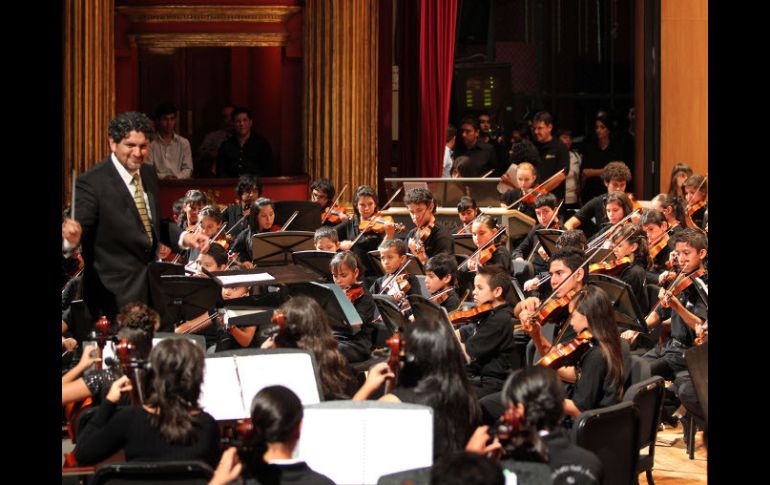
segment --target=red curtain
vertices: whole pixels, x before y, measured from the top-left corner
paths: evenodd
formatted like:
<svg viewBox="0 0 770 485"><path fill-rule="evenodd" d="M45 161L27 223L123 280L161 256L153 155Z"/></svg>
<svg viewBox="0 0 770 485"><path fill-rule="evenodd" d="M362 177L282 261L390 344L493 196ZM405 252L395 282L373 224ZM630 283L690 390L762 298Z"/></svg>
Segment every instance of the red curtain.
<svg viewBox="0 0 770 485"><path fill-rule="evenodd" d="M419 149L417 163L418 176L440 177L442 173L442 166L449 114L454 57L457 5L457 0L420 0L420 96L418 101L421 105L419 117Z"/></svg>
<svg viewBox="0 0 770 485"><path fill-rule="evenodd" d="M401 0L399 4L398 12L400 31L397 41L396 55L399 66L399 175L403 177L441 177L446 131L448 123L453 69L457 6L457 0Z"/></svg>

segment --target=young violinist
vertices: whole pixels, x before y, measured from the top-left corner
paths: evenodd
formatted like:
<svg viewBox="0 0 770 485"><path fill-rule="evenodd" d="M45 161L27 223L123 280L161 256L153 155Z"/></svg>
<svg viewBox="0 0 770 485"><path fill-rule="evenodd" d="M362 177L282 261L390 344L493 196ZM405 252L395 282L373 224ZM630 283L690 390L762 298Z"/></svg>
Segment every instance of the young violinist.
<svg viewBox="0 0 770 485"><path fill-rule="evenodd" d="M530 191L535 184L537 177L537 172L534 166L528 162L524 162L519 164L516 170L516 178L518 187L508 191L502 197L505 206L509 205L521 198ZM534 208L528 203L522 201L510 208L519 211L534 219L536 215Z"/></svg>
<svg viewBox="0 0 770 485"><path fill-rule="evenodd" d="M457 310L460 304L460 300L454 288L457 278L457 263L454 256L441 253L429 259L425 266L426 286L431 295L430 299L444 308L449 312Z"/></svg>
<svg viewBox="0 0 770 485"><path fill-rule="evenodd" d="M326 226L322 226L315 231L314 238L314 247L319 251L336 252L340 250L340 244L337 231L333 228Z"/></svg>
<svg viewBox="0 0 770 485"><path fill-rule="evenodd" d="M575 383L564 402L564 412L569 416L575 417L588 410L605 407L618 403L622 398L626 376L630 371L631 360L628 344L621 341L611 302L605 291L597 286L589 285L578 292L570 303L570 315L569 322L575 334L587 336L589 340L588 347L572 366L564 366L556 370L563 381Z"/></svg>
<svg viewBox="0 0 770 485"><path fill-rule="evenodd" d="M599 230L589 242L589 244L603 234L614 225L618 223L633 211L630 199L624 192L613 192L606 195L605 206L606 221L599 226ZM605 248L610 245L605 242ZM631 223L631 220L627 220L626 223Z"/></svg>
<svg viewBox="0 0 770 485"><path fill-rule="evenodd" d="M373 323L375 319L376 307L372 296L365 288L361 280L363 275L361 266L356 255L350 251L336 253L329 265L334 282L343 289L358 313L363 323L360 329L354 334L339 335L335 333L338 341L340 350L350 363L362 362L370 357L373 345L373 338L375 327Z"/></svg>
<svg viewBox="0 0 770 485"><path fill-rule="evenodd" d="M198 213L198 218L200 223L199 230L210 238L212 243L216 243L228 250L229 244L225 236L225 230L220 231L223 224L223 219L222 214L217 208L212 205L207 205L200 209ZM196 261L201 253L196 247L189 250L188 257L189 262L187 267L191 271L195 271ZM215 242L214 236L218 236Z"/></svg>
<svg viewBox="0 0 770 485"><path fill-rule="evenodd" d="M585 253L587 246L587 241L584 232L579 229L564 231L557 239L555 247L556 251L566 248L573 248ZM547 265L545 271L537 273L535 277L525 282L522 288L526 292L530 292L540 288L540 298L544 299L548 297L551 291L550 285L546 285L540 286L540 280L547 276L550 280L550 273ZM550 258L547 264L550 265Z"/></svg>
<svg viewBox="0 0 770 485"><path fill-rule="evenodd" d="M559 216L553 217L558 205L555 195L550 193L540 195L535 199L534 208L537 222L522 241L515 249L512 254L513 258L523 261L527 260L534 249L536 252L530 260L534 267L535 273L547 272L548 268L548 264L542 255L546 254L541 245L537 244L538 240L536 233L537 230L546 229L546 225L553 219L548 229L560 229L562 221ZM539 247L535 250L535 245Z"/></svg>
<svg viewBox="0 0 770 485"><path fill-rule="evenodd" d="M387 362L376 364L370 369L366 381L354 395L352 400L365 400L381 387L386 380L395 380L392 390L378 399L383 402L408 403L430 406L434 413L434 441L433 448L434 458L456 451L462 450L481 418L480 409L467 375L464 355L451 327L445 320L423 318L418 315L413 323L407 326L403 335L403 357L392 370Z"/></svg>
<svg viewBox="0 0 770 485"><path fill-rule="evenodd" d="M687 227L673 237L681 273L687 277L679 281L683 283L676 288L671 288L672 282L661 289L658 296L660 305L645 318L649 328L655 327L670 318L671 336L663 345L659 344L642 356L650 362L652 375L659 375L672 382L676 374L687 369L684 352L695 344L696 336L702 332L702 327L708 316L708 306L699 293L697 285L708 285L707 273L703 264L707 254L707 237L697 229ZM622 337L632 343L639 333L629 330L622 333Z"/></svg>
<svg viewBox="0 0 770 485"><path fill-rule="evenodd" d="M678 163L672 168L671 177L667 194L672 198L677 197L684 199L685 195L685 182L693 173L692 167L684 163Z"/></svg>
<svg viewBox="0 0 770 485"><path fill-rule="evenodd" d="M664 215L669 228L672 235L684 229L684 224L685 212L682 198L669 196L669 194L661 193L654 197L651 201L652 208L658 210Z"/></svg>
<svg viewBox="0 0 770 485"><path fill-rule="evenodd" d="M370 294L380 294L385 293L393 296L398 304L405 295L414 294L420 294L420 285L416 276L410 274L404 269L394 280L393 276L407 261L407 250L406 245L402 239L392 239L383 241L379 248L381 261L385 275L377 279L370 288ZM403 291L403 287L409 288Z"/></svg>
<svg viewBox="0 0 770 485"><path fill-rule="evenodd" d="M478 206L473 198L469 196L463 196L459 201L457 207L460 224L457 226L456 233L461 233L470 234L470 222L479 215L479 211Z"/></svg>
<svg viewBox="0 0 770 485"><path fill-rule="evenodd" d="M673 249L673 240L671 236L672 231L668 224L664 215L661 211L654 209L648 209L642 216L640 224L646 234L649 246L649 253L651 265L647 272L647 280L652 283L659 284L659 278L661 274L669 269L669 257Z"/></svg>
<svg viewBox="0 0 770 485"><path fill-rule="evenodd" d="M484 249L475 256L469 256L469 260L458 271L459 286L464 289L472 290L474 285L474 273L481 267L494 264L499 266L509 274L511 271L511 258L510 253L505 245L505 239L506 235L499 236ZM485 214L476 219L472 225L472 235L475 246L479 248L488 243L501 229L493 216Z"/></svg>
<svg viewBox="0 0 770 485"><path fill-rule="evenodd" d="M252 235L262 233L279 231L281 227L274 224L275 218L275 213L273 201L271 199L262 197L255 202L250 212L248 219L248 227L239 233L232 245L230 251L232 253L237 254L237 261L241 263L248 268L253 268L252 257Z"/></svg>
<svg viewBox="0 0 770 485"><path fill-rule="evenodd" d="M593 228L600 226L608 220L605 206L608 195L614 192L621 192L625 193L627 184L631 179L632 175L627 166L622 162L610 162L602 170L601 177L604 184L607 189L607 193L595 197L584 204L573 216L568 219L564 225L565 229L576 229L582 226L584 231L589 238L596 232Z"/></svg>
<svg viewBox="0 0 770 485"><path fill-rule="evenodd" d="M619 229L612 238L612 250L615 256L615 260L607 266L615 266L609 271L598 270L598 272L612 275L628 284L638 303L640 308L644 309L648 307L647 297L645 288L646 280L646 272L649 262L648 243L643 231L636 224L627 224ZM593 266L589 265L590 273Z"/></svg>
<svg viewBox="0 0 770 485"><path fill-rule="evenodd" d="M410 252L424 265L429 258L441 253L454 254L454 241L448 230L442 225L436 224L435 214L436 206L433 194L427 189L419 187L408 190L404 198L404 203L408 210L412 221L416 227L409 231L405 237ZM388 229L385 239L391 239L394 234L394 229Z"/></svg>
<svg viewBox="0 0 770 485"><path fill-rule="evenodd" d="M199 253L194 262L194 274L197 276L205 276L204 269L209 272L220 271L225 271L228 261L227 251L219 243L212 243L207 253Z"/></svg>
<svg viewBox="0 0 770 485"><path fill-rule="evenodd" d="M697 227L702 229L705 227L704 220L704 216L708 208L708 182L703 175L693 174L685 182L685 197L687 204L685 211L685 217L689 219L695 226L688 224L689 227Z"/></svg>
<svg viewBox="0 0 770 485"><path fill-rule="evenodd" d="M227 227L226 232L234 238L236 236L247 227L248 223L247 219L243 219L243 215L248 215L256 199L260 197L262 192L262 184L258 180L255 175L249 174L245 174L240 176L235 189L238 199L236 203L228 205L222 213L223 218L223 222L227 223Z"/></svg>
<svg viewBox="0 0 770 485"><path fill-rule="evenodd" d="M327 179L322 178L315 181L310 185L311 197L311 201L318 203L322 208L322 218L333 203L336 191L332 183ZM334 212L333 217L327 217L323 224L327 226L334 226L350 219L350 217L344 209L337 207L332 209Z"/></svg>
<svg viewBox="0 0 770 485"><path fill-rule="evenodd" d="M577 335L569 328L564 327L568 318L566 307L562 306L556 308L544 318L538 319L537 313L542 301L537 297L529 297L518 303L514 309L514 315L521 320L523 330L531 336L533 344L537 352L536 359L545 354L550 347L553 340L560 330L565 330L560 340L553 343L569 342ZM585 254L580 250L573 248L566 248L557 251L550 259L550 287L554 290L562 285L556 293L552 293L553 299L562 299L566 296L572 297L576 292L583 288L587 267L580 268L585 258Z"/></svg>
<svg viewBox="0 0 770 485"><path fill-rule="evenodd" d="M465 325L454 332L460 343L467 362L466 370L477 396L481 397L500 391L505 380L512 367L514 349L513 314L505 296L512 288L511 276L502 268L494 265L480 267L474 279L473 299L478 310L488 309L488 312L480 313L477 321Z"/></svg>
<svg viewBox="0 0 770 485"><path fill-rule="evenodd" d="M193 189L184 194L183 209L184 216L182 216L179 222L179 226L183 229L191 230L198 222L198 211L207 204L207 199L204 193L199 190Z"/></svg>
<svg viewBox="0 0 770 485"><path fill-rule="evenodd" d="M367 275L377 274L375 265L370 259L368 252L377 250L386 233L378 226L373 225L366 230L364 234L359 237L362 227L366 228L372 217L376 214L378 209L377 194L371 186L363 185L358 187L353 197L354 217L335 226L340 240L340 249L345 251L350 250L354 252L362 263ZM380 232L372 229L376 227Z"/></svg>

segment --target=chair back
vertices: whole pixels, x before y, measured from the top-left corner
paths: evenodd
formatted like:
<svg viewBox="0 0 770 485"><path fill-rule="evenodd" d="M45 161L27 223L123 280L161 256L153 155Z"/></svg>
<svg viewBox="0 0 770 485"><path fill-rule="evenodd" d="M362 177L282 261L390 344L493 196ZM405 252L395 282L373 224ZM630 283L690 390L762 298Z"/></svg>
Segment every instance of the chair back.
<svg viewBox="0 0 770 485"><path fill-rule="evenodd" d="M627 378L627 381L624 386L626 393L628 393L630 387L634 385L650 378L651 374L651 370L649 362L645 359L636 355L631 355L631 370Z"/></svg>
<svg viewBox="0 0 770 485"><path fill-rule="evenodd" d="M639 456L638 437L638 414L633 402L626 401L614 405L583 412L577 419L571 431L571 439L576 445L593 452L600 458L604 472L604 483L613 484L625 484L634 483L636 476L636 468Z"/></svg>
<svg viewBox="0 0 770 485"><path fill-rule="evenodd" d="M697 396L707 422L708 420L708 340L701 345L696 346L689 349L685 352L685 357L687 365Z"/></svg>
<svg viewBox="0 0 770 485"><path fill-rule="evenodd" d="M653 454L654 447L662 412L663 398L665 390L665 380L660 376L654 376L634 384L629 388L624 397L624 402L633 402L637 409L639 421L639 449L650 445L650 454Z"/></svg>
<svg viewBox="0 0 770 485"><path fill-rule="evenodd" d="M93 478L92 485L133 485L162 483L167 484L207 484L213 475L213 470L208 464L198 461L180 461L172 462L147 462L113 463L104 465L98 468Z"/></svg>

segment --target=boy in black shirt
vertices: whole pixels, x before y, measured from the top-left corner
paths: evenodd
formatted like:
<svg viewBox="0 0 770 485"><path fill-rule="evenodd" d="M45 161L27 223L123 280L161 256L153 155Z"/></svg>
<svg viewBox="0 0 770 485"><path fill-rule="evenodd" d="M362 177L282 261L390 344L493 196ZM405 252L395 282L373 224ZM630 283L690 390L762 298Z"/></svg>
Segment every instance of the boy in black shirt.
<svg viewBox="0 0 770 485"><path fill-rule="evenodd" d="M649 254L651 262L651 266L647 272L647 281L654 284L659 284L659 276L665 271L669 270L669 257L673 249L673 241L668 223L664 214L658 210L654 209L648 209L642 216L640 223L641 227L646 233L649 245Z"/></svg>
<svg viewBox="0 0 770 485"><path fill-rule="evenodd" d="M429 259L425 266L426 282L426 286L431 295L431 301L437 302L441 306L448 312L456 311L460 303L460 299L453 288L457 280L457 263L453 256L441 253ZM447 293L434 299L433 296L448 289Z"/></svg>
<svg viewBox="0 0 770 485"><path fill-rule="evenodd" d="M393 296L397 303L405 296L403 291L396 289L396 282L392 282L394 274L407 262L407 252L405 243L399 239L384 240L379 247L381 263L386 274L376 280L369 290L372 295L385 293ZM415 276L410 274L405 270L399 274L398 280L407 280L409 287L405 294L420 294L420 287L419 282ZM384 285L388 285L390 290L384 291Z"/></svg>
<svg viewBox="0 0 770 485"><path fill-rule="evenodd" d="M473 294L476 305L491 304L492 310L475 323L468 324L455 331L457 337L468 361L467 370L471 384L479 397L501 390L503 383L511 369L511 364L514 348L513 325L513 316L510 307L504 297L511 289L511 278L503 269L494 265L479 268L474 280L474 289Z"/></svg>
<svg viewBox="0 0 770 485"><path fill-rule="evenodd" d="M596 232L596 228L604 223L608 221L605 205L608 194L614 192L625 192L627 184L631 179L631 173L627 166L622 162L611 162L604 167L601 177L604 184L607 188L607 194L603 194L593 198L577 211L564 225L566 229L576 229L582 226L587 237L589 238Z"/></svg>
<svg viewBox="0 0 770 485"><path fill-rule="evenodd" d="M454 254L454 241L447 229L436 223L435 215L436 209L433 193L424 188L413 188L408 191L404 198L404 202L416 227L410 230L405 237L410 252L424 265L429 258L441 253ZM396 230L389 226L386 230L386 240L393 239ZM417 230L421 231L422 237L417 237ZM429 234L426 238L425 234Z"/></svg>
<svg viewBox="0 0 770 485"><path fill-rule="evenodd" d="M708 195L708 189L707 180L702 175L692 174L685 182L685 196L687 204L685 211L685 219L688 227L697 227L703 229L705 226L704 220L708 207L707 203Z"/></svg>
<svg viewBox="0 0 770 485"><path fill-rule="evenodd" d="M538 196L535 200L534 209L538 222L530 231L521 243L517 246L512 255L513 259L524 260L529 256L537 243L538 239L535 233L538 230L545 229L548 222L552 220L556 208L558 204L555 196L549 193ZM541 254L541 251L537 251L532 259L533 266L536 274L547 271L548 269L548 264ZM553 221L548 229L560 229L560 221L558 215ZM537 247L542 250L542 245Z"/></svg>
<svg viewBox="0 0 770 485"><path fill-rule="evenodd" d="M226 233L234 238L244 230L248 226L248 216L253 203L261 196L262 186L254 175L248 174L240 177L235 188L238 198L238 203L228 205L222 213L223 220L227 225ZM247 218L243 218L244 214Z"/></svg>

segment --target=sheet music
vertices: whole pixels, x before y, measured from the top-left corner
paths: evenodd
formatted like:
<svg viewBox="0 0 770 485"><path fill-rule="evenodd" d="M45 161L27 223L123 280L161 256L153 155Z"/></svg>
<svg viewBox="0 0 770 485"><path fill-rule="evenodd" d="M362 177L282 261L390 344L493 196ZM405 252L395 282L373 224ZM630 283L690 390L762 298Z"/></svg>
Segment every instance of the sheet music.
<svg viewBox="0 0 770 485"><path fill-rule="evenodd" d="M272 281L276 279L268 273L256 273L252 274L230 275L218 275L217 277L223 286L227 285L238 284L246 285L266 281Z"/></svg>
<svg viewBox="0 0 770 485"><path fill-rule="evenodd" d="M375 484L381 475L432 465L433 431L433 420L432 411L429 407L399 404L370 403L371 407L357 408L351 403L345 403L336 408L325 408L324 406L338 404L329 402L305 408L302 432L296 454L313 469L328 476L337 483L344 484L356 483ZM396 430L404 430L409 434L406 440L401 433Z"/></svg>
<svg viewBox="0 0 770 485"><path fill-rule="evenodd" d="M256 393L267 386L276 385L282 385L292 390L304 405L320 403L320 397L310 355L297 353L283 354L277 353L272 355L268 354L245 356L237 356L237 363L243 394L244 408L250 411L251 402Z"/></svg>
<svg viewBox="0 0 770 485"><path fill-rule="evenodd" d="M250 409L244 406L237 374L235 368L236 364L233 357L223 357L219 358L206 358L203 383L201 387L200 406L217 420L241 419L250 415Z"/></svg>

